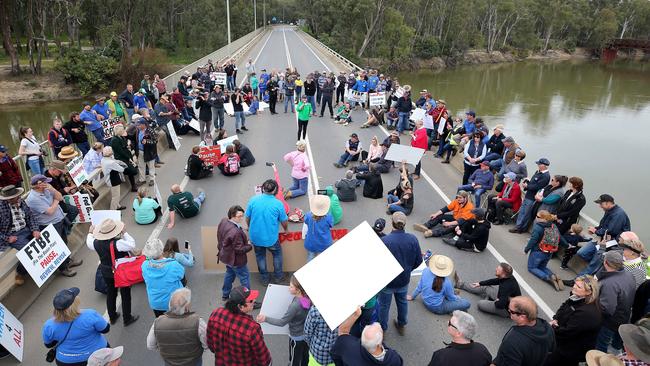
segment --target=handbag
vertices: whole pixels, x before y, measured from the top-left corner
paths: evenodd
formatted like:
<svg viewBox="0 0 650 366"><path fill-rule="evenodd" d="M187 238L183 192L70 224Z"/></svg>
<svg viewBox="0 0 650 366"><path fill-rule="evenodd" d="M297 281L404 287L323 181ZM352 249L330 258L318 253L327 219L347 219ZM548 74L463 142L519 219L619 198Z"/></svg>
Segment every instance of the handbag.
<svg viewBox="0 0 650 366"><path fill-rule="evenodd" d="M46 355L46 362L51 363L55 360L56 356L57 349L66 339L69 333L74 322L74 319L70 324L70 325L64 337L61 341L57 343L57 345L49 349Z"/></svg>
<svg viewBox="0 0 650 366"><path fill-rule="evenodd" d="M116 267L115 262L114 242L111 240L110 247L113 270L115 287L118 288L129 287L135 284L144 282L142 271L142 265L146 258L142 255L134 257L132 261L122 263Z"/></svg>
<svg viewBox="0 0 650 366"><path fill-rule="evenodd" d="M107 285L101 272L101 268L99 266L96 271L95 279L95 283L94 287L95 291L96 291L105 295L109 292L108 291Z"/></svg>

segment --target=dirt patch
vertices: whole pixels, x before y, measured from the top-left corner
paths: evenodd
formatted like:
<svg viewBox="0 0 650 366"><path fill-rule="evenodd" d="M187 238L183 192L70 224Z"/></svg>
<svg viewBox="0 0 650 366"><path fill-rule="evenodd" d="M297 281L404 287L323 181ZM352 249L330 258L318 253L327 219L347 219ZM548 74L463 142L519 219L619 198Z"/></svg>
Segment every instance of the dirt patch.
<svg viewBox="0 0 650 366"><path fill-rule="evenodd" d="M9 73L9 68L2 67L0 70L0 104L9 104L23 102L41 102L59 100L66 100L79 99L79 90L72 85L66 84L63 78L60 74L50 73L38 76L33 76L30 74L25 74L18 76L11 76Z"/></svg>

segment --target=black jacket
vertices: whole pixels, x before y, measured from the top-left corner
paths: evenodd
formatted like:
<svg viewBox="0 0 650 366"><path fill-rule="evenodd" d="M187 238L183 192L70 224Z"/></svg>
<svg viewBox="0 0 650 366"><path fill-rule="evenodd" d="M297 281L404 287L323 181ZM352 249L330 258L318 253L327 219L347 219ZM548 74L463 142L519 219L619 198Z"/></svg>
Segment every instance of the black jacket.
<svg viewBox="0 0 650 366"><path fill-rule="evenodd" d="M521 294L520 288L516 279L512 277L500 278L495 278L487 280L481 281L479 283L480 286L498 286L497 299L495 303L495 307L499 309L507 309L509 302L512 297L520 296Z"/></svg>
<svg viewBox="0 0 650 366"><path fill-rule="evenodd" d="M496 153L500 155L503 155L504 146L503 143L503 138L504 140L505 136L503 133L498 136L493 134L488 141L487 145L486 145L489 152Z"/></svg>
<svg viewBox="0 0 650 366"><path fill-rule="evenodd" d="M187 172L190 179L201 179L201 173L204 169L205 163L201 160L199 156L195 154L191 154L188 158L187 165Z"/></svg>
<svg viewBox="0 0 650 366"><path fill-rule="evenodd" d="M85 124L81 121L77 122L70 120L64 124L63 127L70 134L73 143L80 143L87 142L88 138L85 131ZM76 128L80 130L78 133L71 130L74 128Z"/></svg>
<svg viewBox="0 0 650 366"><path fill-rule="evenodd" d="M404 96L403 96L398 99L396 107L396 110L401 113L407 113L411 111L412 109L412 102L409 95L408 97Z"/></svg>
<svg viewBox="0 0 650 366"><path fill-rule="evenodd" d="M561 199L556 213L557 217L562 220L562 224L558 225L559 229L562 234L566 233L570 228L570 226L578 221L579 216L581 209L586 205L586 200L582 191L575 193L569 199L569 195L574 191L568 190Z"/></svg>
<svg viewBox="0 0 650 366"><path fill-rule="evenodd" d="M254 164L255 163L255 159L252 153L248 147L242 144L241 144L239 149L237 152L240 158L240 167L246 167Z"/></svg>
<svg viewBox="0 0 650 366"><path fill-rule="evenodd" d="M304 82L304 91L305 95L310 96L314 96L316 92L316 82L312 80L311 82L307 81Z"/></svg>
<svg viewBox="0 0 650 366"><path fill-rule="evenodd" d="M199 119L202 121L208 122L212 120L212 114L211 110L212 104L207 100L203 99L203 97L199 97L196 101L195 106L199 111Z"/></svg>
<svg viewBox="0 0 650 366"><path fill-rule="evenodd" d="M473 341L468 344L459 344L452 342L444 348L438 350L433 353L429 366L488 366L491 364L492 358L491 354L483 344Z"/></svg>
<svg viewBox="0 0 650 366"><path fill-rule="evenodd" d="M580 362L584 362L586 352L594 348L596 343L596 339L600 328L602 319L597 300L590 304L586 304L584 299L574 301L569 298L562 304L553 317L558 323L558 327L554 328L556 344L556 349L551 358L562 361L559 363L566 364L576 365Z"/></svg>
<svg viewBox="0 0 650 366"><path fill-rule="evenodd" d="M555 339L553 330L547 321L538 317L534 326L512 326L508 332L504 335L496 357L492 362L497 366L538 366L543 365L548 353L554 351L555 345Z"/></svg>
<svg viewBox="0 0 650 366"><path fill-rule="evenodd" d="M550 174L548 170L542 174L538 169L534 174L529 180L526 188L525 199L534 200L536 193L541 189L548 185L550 181Z"/></svg>
<svg viewBox="0 0 650 366"><path fill-rule="evenodd" d="M376 172L365 172L357 174L357 179L364 180L363 195L364 197L376 199L383 197L383 184L382 179L380 173Z"/></svg>
<svg viewBox="0 0 650 366"><path fill-rule="evenodd" d="M479 250L482 251L486 248L489 237L489 233L491 225L487 220L480 222L474 219L473 219L462 222L464 223L461 226L461 232L460 239L472 244Z"/></svg>

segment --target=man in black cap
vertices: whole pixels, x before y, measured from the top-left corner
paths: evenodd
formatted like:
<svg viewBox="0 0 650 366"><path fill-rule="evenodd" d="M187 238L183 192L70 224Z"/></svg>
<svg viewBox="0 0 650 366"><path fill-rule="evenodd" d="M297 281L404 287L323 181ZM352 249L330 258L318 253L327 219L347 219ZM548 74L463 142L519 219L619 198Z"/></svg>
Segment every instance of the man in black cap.
<svg viewBox="0 0 650 366"><path fill-rule="evenodd" d="M358 161L362 150L362 145L357 134L356 133L352 133L349 140L346 143L345 148L345 152L341 156L338 162L333 164L335 167L340 168L347 166L350 161Z"/></svg>
<svg viewBox="0 0 650 366"><path fill-rule="evenodd" d="M489 237L489 232L491 225L485 218L486 211L482 208L475 208L470 212L476 217L465 221L460 225L455 227L455 232L458 239L447 238L443 238L444 243L455 246L457 249L478 252L484 251L487 245Z"/></svg>
<svg viewBox="0 0 650 366"><path fill-rule="evenodd" d="M516 226L508 231L512 233L526 233L531 219L531 212L535 202L535 196L538 191L550 183L550 174L548 170L550 163L548 159L544 158L541 158L535 162L538 167L538 169L531 178L523 181L519 186L526 191L524 200L518 212Z"/></svg>
<svg viewBox="0 0 650 366"><path fill-rule="evenodd" d="M385 219L381 218L378 218L373 225L373 227L372 227L376 234L381 238L385 236L386 235L383 231L385 227L386 223Z"/></svg>

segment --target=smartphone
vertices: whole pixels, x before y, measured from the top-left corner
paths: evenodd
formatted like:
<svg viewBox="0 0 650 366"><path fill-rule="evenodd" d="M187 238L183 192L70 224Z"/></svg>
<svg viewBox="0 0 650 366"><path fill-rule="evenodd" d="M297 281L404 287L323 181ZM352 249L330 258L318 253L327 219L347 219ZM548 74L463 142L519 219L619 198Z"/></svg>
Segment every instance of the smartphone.
<svg viewBox="0 0 650 366"><path fill-rule="evenodd" d="M184 246L185 244L185 249L189 249L189 241L186 240Z"/></svg>
<svg viewBox="0 0 650 366"><path fill-rule="evenodd" d="M266 162L266 166L271 167L273 166L273 163L271 162Z"/></svg>
<svg viewBox="0 0 650 366"><path fill-rule="evenodd" d="M317 189L317 194L322 195L328 195L327 190L323 190L319 189L318 191Z"/></svg>

